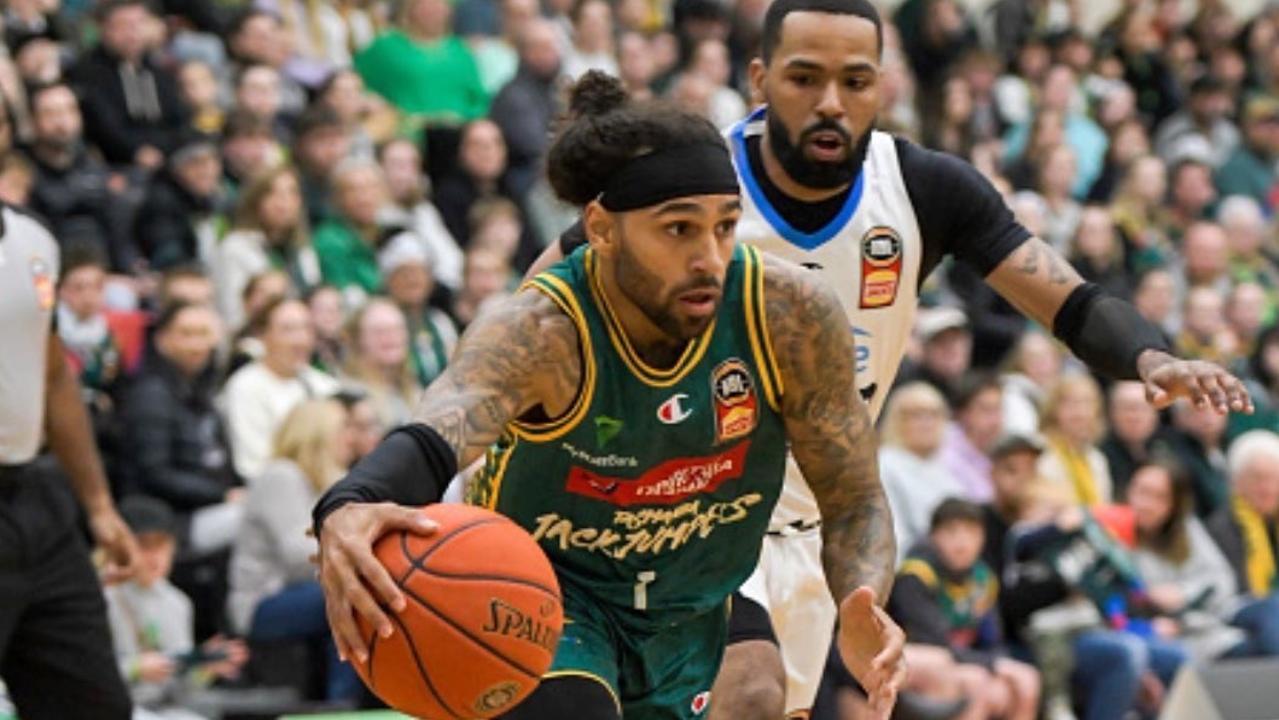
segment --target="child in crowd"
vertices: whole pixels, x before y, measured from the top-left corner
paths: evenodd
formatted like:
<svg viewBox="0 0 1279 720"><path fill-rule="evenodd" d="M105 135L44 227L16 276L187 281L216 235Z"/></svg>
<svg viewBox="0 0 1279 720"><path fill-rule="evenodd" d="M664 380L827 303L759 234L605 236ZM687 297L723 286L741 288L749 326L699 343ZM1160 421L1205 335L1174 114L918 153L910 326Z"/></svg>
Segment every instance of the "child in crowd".
<svg viewBox="0 0 1279 720"><path fill-rule="evenodd" d="M967 697L967 705L959 716L965 720L992 718L1034 720L1039 707L1040 679L1037 669L1006 656L997 606L999 583L991 568L980 558L985 538L984 518L980 506L952 497L942 502L932 514L929 536L911 550L901 568L888 603L888 610L907 634L906 658L913 671L908 687L930 697Z"/></svg>
<svg viewBox="0 0 1279 720"><path fill-rule="evenodd" d="M202 716L184 708L192 692L218 678L235 678L247 658L247 651L240 641L214 637L197 647L193 638L193 612L191 600L168 581L176 547L175 517L164 502L144 496L132 496L119 503L120 514L137 538L139 548L138 567L133 579L106 589L110 627L117 660L132 693L136 707L134 719L195 720Z"/></svg>

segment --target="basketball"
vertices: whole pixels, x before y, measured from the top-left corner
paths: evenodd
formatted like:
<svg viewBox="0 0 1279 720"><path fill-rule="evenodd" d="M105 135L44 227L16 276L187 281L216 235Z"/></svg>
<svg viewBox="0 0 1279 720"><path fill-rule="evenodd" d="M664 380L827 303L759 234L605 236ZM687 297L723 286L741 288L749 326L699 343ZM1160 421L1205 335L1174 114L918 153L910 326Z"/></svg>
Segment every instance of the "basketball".
<svg viewBox="0 0 1279 720"><path fill-rule="evenodd" d="M559 585L548 559L530 536L510 519L482 508L455 504L436 504L421 511L440 526L429 538L398 530L381 537L373 550L403 592L408 607L399 614L386 610L396 628L389 638L378 637L372 627L359 618L361 632L366 638L370 654L366 663L354 663L361 678L378 697L398 711L430 720L452 720L456 718L490 718L510 709L532 692L552 662L564 622Z"/></svg>

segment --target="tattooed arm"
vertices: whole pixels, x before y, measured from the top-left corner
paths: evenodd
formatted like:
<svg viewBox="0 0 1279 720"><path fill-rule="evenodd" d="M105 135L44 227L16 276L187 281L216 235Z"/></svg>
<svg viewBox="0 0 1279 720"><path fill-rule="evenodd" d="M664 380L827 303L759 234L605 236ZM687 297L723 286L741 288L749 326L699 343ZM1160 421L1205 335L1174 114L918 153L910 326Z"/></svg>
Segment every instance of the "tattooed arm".
<svg viewBox="0 0 1279 720"><path fill-rule="evenodd" d="M581 377L579 341L573 322L543 293L528 289L474 322L458 343L457 350L443 374L425 390L413 418L437 431L456 453L459 467L465 467L481 455L496 441L509 421L540 405L551 418L568 408L576 394Z"/></svg>
<svg viewBox="0 0 1279 720"><path fill-rule="evenodd" d="M341 657L366 661L368 641L355 621L356 612L384 638L395 628L384 608L399 612L406 602L393 579L371 551L378 538L394 529L429 535L437 528L417 510L395 503L420 504L437 500L453 471L478 458L502 433L508 422L539 406L552 418L566 410L576 395L581 376L579 340L573 323L545 294L527 289L476 321L464 335L447 370L424 393L414 419L435 433L417 427L393 433L321 499L316 511L320 548L320 582L325 593L327 618ZM433 480L438 489L408 498Z"/></svg>
<svg viewBox="0 0 1279 720"><path fill-rule="evenodd" d="M986 278L986 282L1024 315L1047 328L1052 328L1054 319L1068 296L1084 281L1069 263L1044 241L1033 237L1022 244L998 265Z"/></svg>
<svg viewBox="0 0 1279 720"><path fill-rule="evenodd" d="M767 327L782 377L782 410L791 452L820 505L823 521L823 564L830 589L839 606L838 648L845 665L866 691L875 717L888 717L907 673L903 656L906 635L877 603L885 602L891 589L896 552L890 508L879 480L876 435L855 382L855 345L851 329L837 297L809 272L769 257L764 276Z"/></svg>
<svg viewBox="0 0 1279 720"><path fill-rule="evenodd" d="M892 581L896 553L890 509L879 479L876 434L855 382L855 346L851 329L837 297L809 272L768 256L764 276L767 323L783 382L782 410L791 451L820 506L823 519L823 563L834 599L841 601L860 586L871 586L880 602L886 601Z"/></svg>

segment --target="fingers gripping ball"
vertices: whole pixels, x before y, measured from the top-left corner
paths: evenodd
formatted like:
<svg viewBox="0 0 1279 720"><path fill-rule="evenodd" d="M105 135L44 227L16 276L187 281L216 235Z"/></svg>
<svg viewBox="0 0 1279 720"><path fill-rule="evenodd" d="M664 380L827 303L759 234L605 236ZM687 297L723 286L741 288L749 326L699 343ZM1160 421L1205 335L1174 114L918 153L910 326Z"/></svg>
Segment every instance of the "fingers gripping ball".
<svg viewBox="0 0 1279 720"><path fill-rule="evenodd" d="M402 613L387 612L396 626L394 634L384 640L360 617L360 630L370 649L367 663L354 663L362 679L382 700L402 712L431 720L491 718L512 708L531 693L551 664L564 622L559 586L549 561L533 539L521 528L500 514L472 506L439 504L422 511L440 526L435 534L425 537L400 531L384 535L373 550L403 592L407 607Z"/></svg>

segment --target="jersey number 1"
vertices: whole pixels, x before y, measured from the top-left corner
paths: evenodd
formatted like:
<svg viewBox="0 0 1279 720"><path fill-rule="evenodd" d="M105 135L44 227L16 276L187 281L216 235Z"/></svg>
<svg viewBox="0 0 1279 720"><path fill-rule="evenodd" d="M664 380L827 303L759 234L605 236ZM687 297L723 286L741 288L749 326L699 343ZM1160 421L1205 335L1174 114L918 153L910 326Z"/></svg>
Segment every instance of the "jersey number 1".
<svg viewBox="0 0 1279 720"><path fill-rule="evenodd" d="M646 570L637 573L637 581L633 589L633 601L635 609L642 610L647 610L647 586L656 579L657 573L651 570Z"/></svg>

